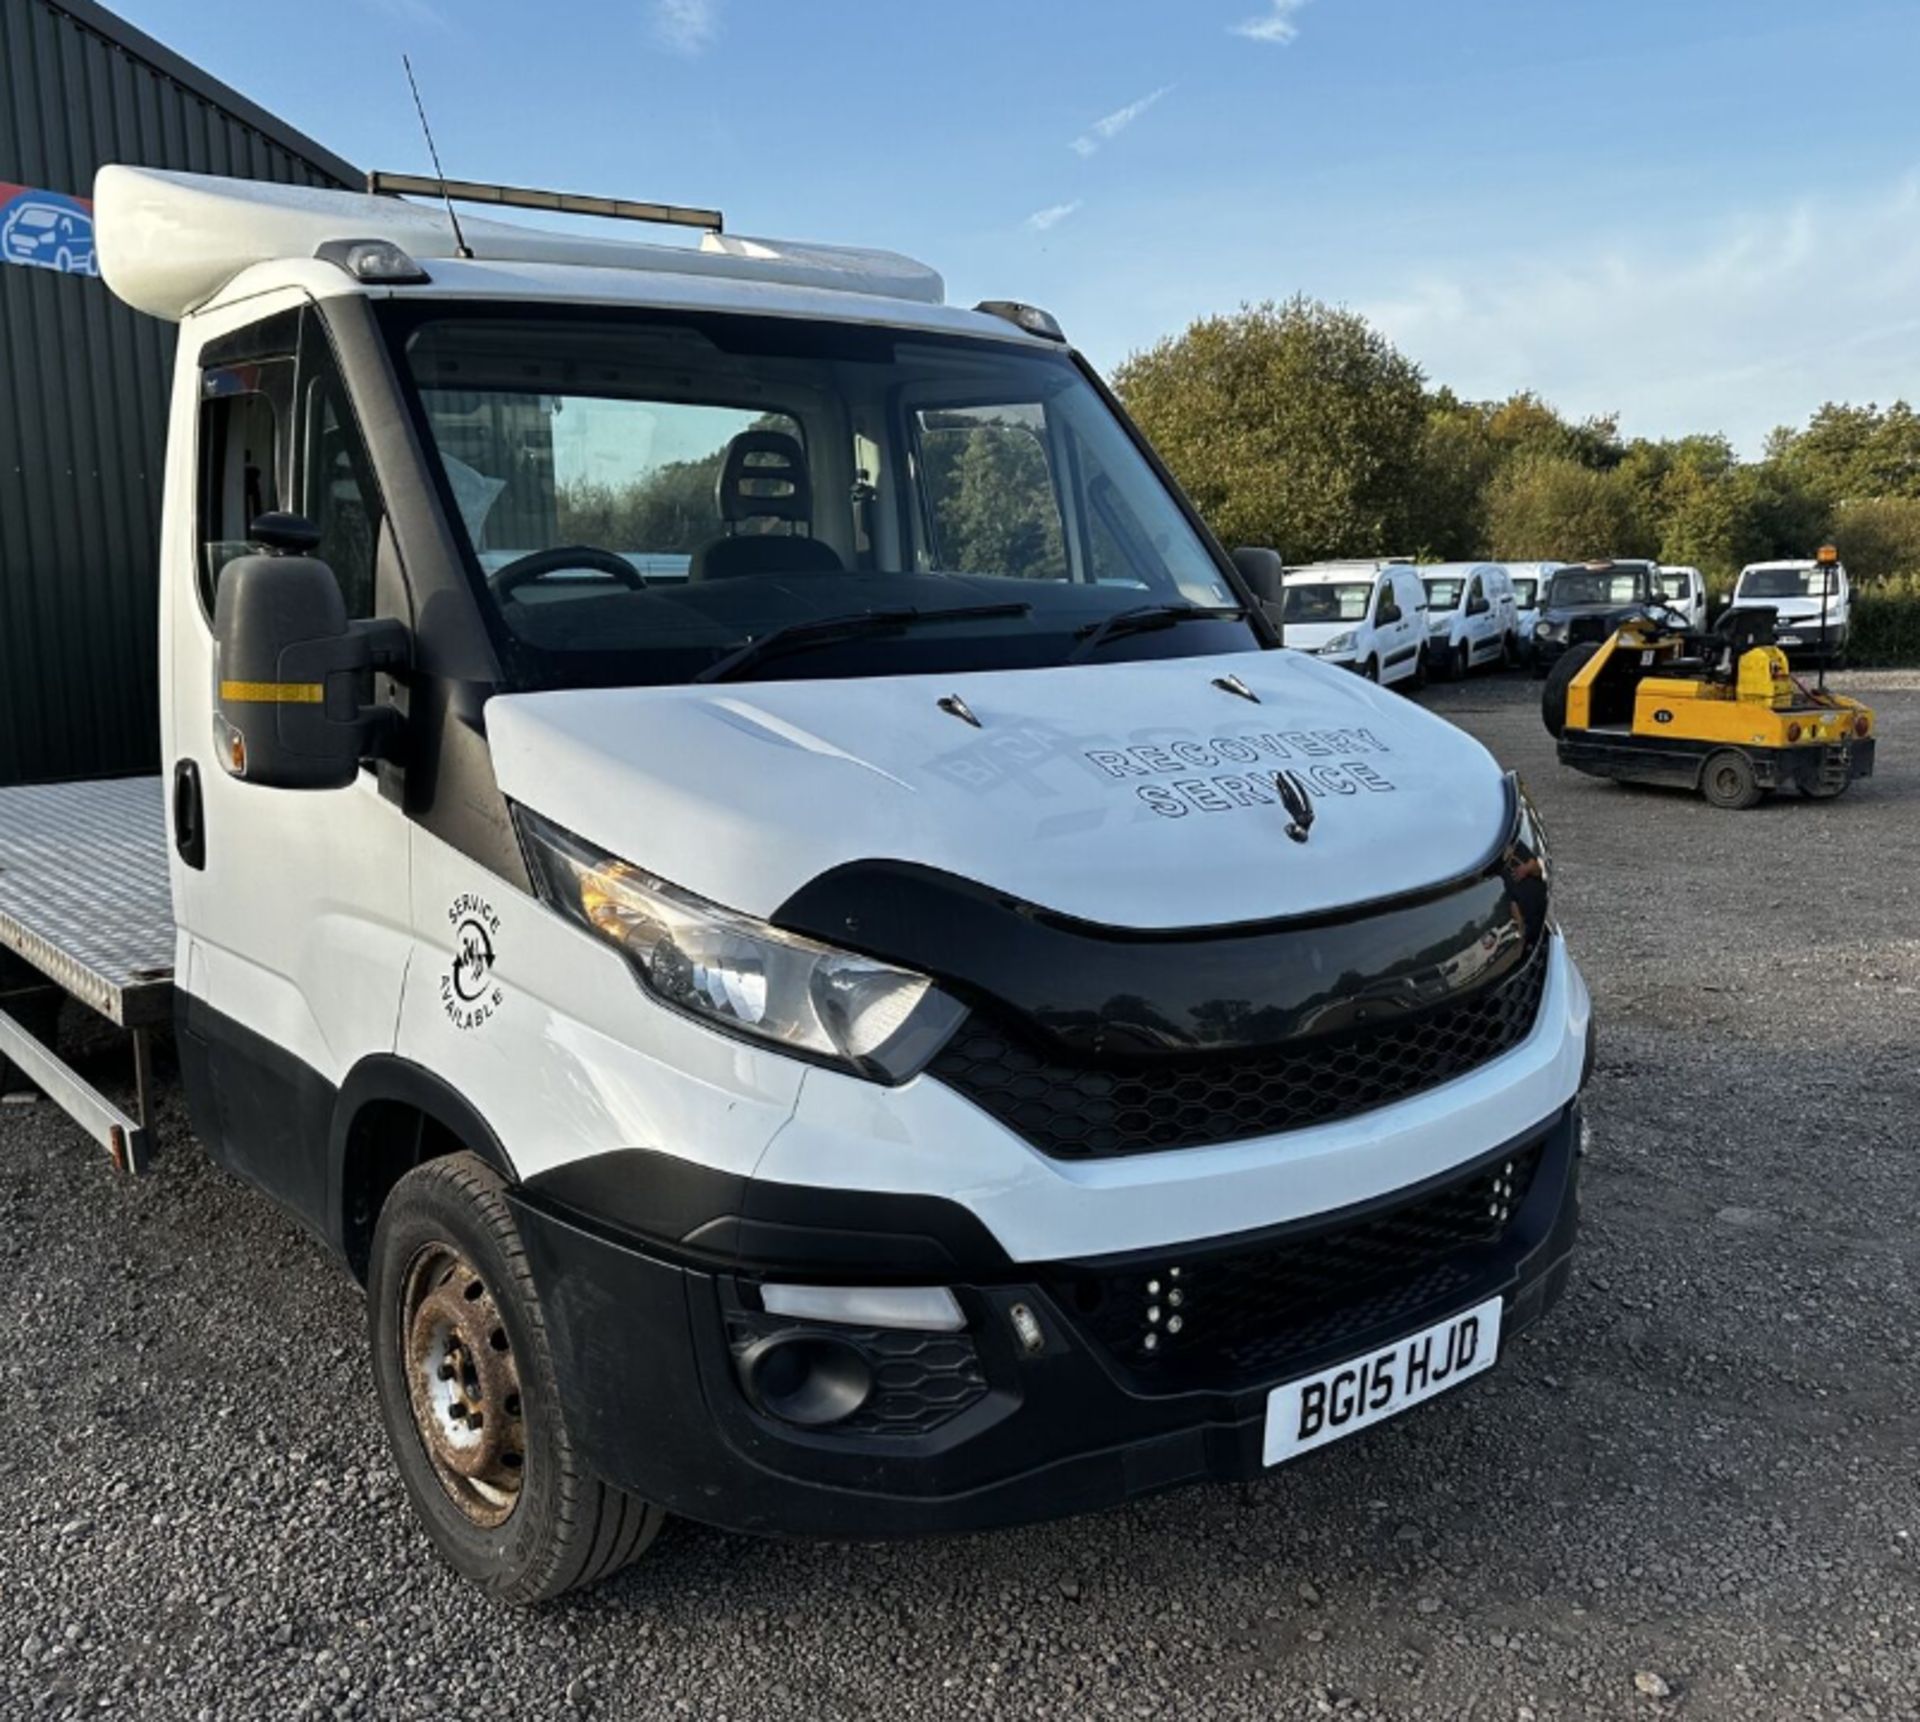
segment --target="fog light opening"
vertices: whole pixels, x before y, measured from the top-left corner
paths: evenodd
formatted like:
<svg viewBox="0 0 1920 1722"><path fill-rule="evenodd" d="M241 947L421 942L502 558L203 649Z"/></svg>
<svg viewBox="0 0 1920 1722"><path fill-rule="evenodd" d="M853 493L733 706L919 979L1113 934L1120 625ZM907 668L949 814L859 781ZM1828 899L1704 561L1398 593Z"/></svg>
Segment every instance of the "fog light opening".
<svg viewBox="0 0 1920 1722"><path fill-rule="evenodd" d="M843 1421L861 1409L873 1394L874 1378L868 1361L854 1345L833 1336L790 1332L771 1336L753 1345L740 1357L738 1367L744 1389L752 1403L766 1414L800 1427L817 1428Z"/></svg>

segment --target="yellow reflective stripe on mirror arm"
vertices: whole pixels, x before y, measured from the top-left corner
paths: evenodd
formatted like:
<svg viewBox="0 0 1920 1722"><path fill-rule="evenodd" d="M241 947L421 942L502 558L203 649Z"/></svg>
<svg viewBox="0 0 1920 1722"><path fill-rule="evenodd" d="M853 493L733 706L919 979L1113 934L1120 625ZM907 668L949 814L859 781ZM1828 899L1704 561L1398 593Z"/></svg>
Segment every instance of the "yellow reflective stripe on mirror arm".
<svg viewBox="0 0 1920 1722"><path fill-rule="evenodd" d="M316 683L225 680L219 684L219 697L222 703L277 703L322 704L325 696L324 684Z"/></svg>

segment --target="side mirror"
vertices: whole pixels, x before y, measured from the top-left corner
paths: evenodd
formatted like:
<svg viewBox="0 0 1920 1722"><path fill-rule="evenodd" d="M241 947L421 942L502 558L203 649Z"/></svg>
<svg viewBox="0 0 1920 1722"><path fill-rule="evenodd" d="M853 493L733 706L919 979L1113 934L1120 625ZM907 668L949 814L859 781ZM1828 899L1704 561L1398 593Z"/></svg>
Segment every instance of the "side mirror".
<svg viewBox="0 0 1920 1722"><path fill-rule="evenodd" d="M1233 550L1232 559L1238 572L1260 602L1277 610L1283 599L1284 564L1278 552L1269 548L1240 547Z"/></svg>
<svg viewBox="0 0 1920 1722"><path fill-rule="evenodd" d="M408 633L398 621L350 622L339 585L328 565L310 555L253 554L232 560L221 570L215 608L215 727L218 758L230 775L273 788L338 789L352 783L363 760L391 755L399 722L397 713L371 705L373 671L402 669L408 658ZM262 517L256 536L267 542L298 542L303 535L280 530L281 520Z"/></svg>

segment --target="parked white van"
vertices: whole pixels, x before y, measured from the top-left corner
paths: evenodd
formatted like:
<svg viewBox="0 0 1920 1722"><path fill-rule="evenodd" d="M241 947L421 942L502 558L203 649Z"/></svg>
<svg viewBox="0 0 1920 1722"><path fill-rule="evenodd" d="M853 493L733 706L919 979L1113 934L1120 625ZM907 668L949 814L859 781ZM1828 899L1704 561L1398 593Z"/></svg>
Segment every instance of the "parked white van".
<svg viewBox="0 0 1920 1722"><path fill-rule="evenodd" d="M1683 618L1688 629L1704 630L1707 624L1708 604L1706 582L1700 570L1690 565L1659 565L1655 581L1656 594L1668 609Z"/></svg>
<svg viewBox="0 0 1920 1722"><path fill-rule="evenodd" d="M1413 566L1405 562L1327 562L1286 570L1280 619L1284 644L1354 670L1383 685L1424 682L1425 590Z"/></svg>
<svg viewBox="0 0 1920 1722"><path fill-rule="evenodd" d="M1548 561L1509 562L1504 564L1514 590L1516 618L1516 638L1522 644L1531 639L1533 628L1539 617L1541 595L1551 575L1565 563Z"/></svg>
<svg viewBox="0 0 1920 1722"><path fill-rule="evenodd" d="M1850 631L1850 585L1846 571L1829 546L1816 559L1768 561L1747 565L1738 577L1733 598L1734 607L1772 607L1778 615L1777 643L1790 654L1831 661L1844 655Z"/></svg>
<svg viewBox="0 0 1920 1722"><path fill-rule="evenodd" d="M1500 564L1461 562L1426 565L1420 571L1427 598L1429 667L1438 674L1462 677L1478 666L1515 662L1519 637L1514 587L1506 568Z"/></svg>

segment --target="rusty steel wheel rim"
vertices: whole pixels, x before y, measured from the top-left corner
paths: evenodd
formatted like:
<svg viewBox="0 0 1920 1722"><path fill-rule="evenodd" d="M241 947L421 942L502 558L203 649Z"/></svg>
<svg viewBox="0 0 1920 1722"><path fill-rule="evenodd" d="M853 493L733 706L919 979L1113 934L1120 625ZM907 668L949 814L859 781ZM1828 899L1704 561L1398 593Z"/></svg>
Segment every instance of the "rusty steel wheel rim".
<svg viewBox="0 0 1920 1722"><path fill-rule="evenodd" d="M521 1495L526 1459L520 1376L505 1325L487 1280L450 1244L432 1244L417 1252L406 1275L401 1312L401 1334L411 1410L423 1449L448 1496L477 1528L495 1528L509 1518Z"/></svg>

